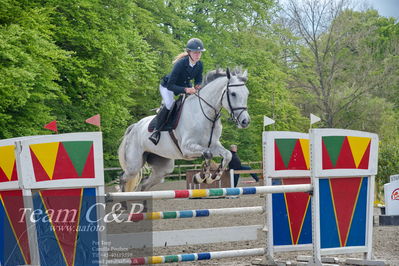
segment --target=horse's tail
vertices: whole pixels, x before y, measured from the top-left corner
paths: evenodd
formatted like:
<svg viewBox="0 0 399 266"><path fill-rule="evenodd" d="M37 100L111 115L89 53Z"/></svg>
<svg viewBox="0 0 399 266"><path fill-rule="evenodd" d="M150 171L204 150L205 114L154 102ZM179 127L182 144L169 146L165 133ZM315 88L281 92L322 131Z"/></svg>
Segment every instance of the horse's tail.
<svg viewBox="0 0 399 266"><path fill-rule="evenodd" d="M129 126L125 132L123 139L119 147L118 152L118 156L120 165L124 172L125 170L126 172L126 152L127 140L128 136L135 126L135 124L133 124Z"/></svg>
<svg viewBox="0 0 399 266"><path fill-rule="evenodd" d="M127 166L126 159L126 151L129 144L128 140L130 136L129 135L134 132L135 126L137 124L132 124L126 130L121 143L118 150L118 156L120 165L124 172L126 173ZM121 190L127 192L131 191L135 191L140 183L142 178L142 176L139 172L137 175L127 180L123 180L123 185L122 183L123 189Z"/></svg>

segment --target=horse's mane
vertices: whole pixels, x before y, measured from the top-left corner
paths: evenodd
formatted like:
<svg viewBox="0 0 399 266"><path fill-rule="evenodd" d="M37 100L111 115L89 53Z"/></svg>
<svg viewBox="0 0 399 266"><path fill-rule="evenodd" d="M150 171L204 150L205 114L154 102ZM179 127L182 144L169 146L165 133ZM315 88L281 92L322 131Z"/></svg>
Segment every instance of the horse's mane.
<svg viewBox="0 0 399 266"><path fill-rule="evenodd" d="M227 76L227 75L226 71L220 68L217 68L219 69L209 71L203 80L202 87L204 87L211 82L217 79L218 78ZM230 73L232 76L236 76L241 80L245 82L246 80L247 79L242 76L243 72L242 68L238 67L234 68Z"/></svg>

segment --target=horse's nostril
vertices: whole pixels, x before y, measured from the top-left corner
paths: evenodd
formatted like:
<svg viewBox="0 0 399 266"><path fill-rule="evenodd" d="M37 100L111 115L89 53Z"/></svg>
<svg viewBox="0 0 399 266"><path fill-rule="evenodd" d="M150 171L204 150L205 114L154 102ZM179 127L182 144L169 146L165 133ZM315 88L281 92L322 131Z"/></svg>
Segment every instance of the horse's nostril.
<svg viewBox="0 0 399 266"><path fill-rule="evenodd" d="M243 127L247 127L249 125L250 121L249 119L246 119L242 120L241 124Z"/></svg>

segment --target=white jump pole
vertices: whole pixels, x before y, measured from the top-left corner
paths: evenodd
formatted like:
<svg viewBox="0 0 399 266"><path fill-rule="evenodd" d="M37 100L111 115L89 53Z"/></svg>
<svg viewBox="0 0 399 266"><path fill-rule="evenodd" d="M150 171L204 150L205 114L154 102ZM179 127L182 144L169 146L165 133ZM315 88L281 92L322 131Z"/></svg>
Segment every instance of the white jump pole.
<svg viewBox="0 0 399 266"><path fill-rule="evenodd" d="M148 199L163 199L186 198L195 198L215 196L222 196L245 195L261 194L276 193L299 192L309 192L313 191L313 186L310 184L301 184L299 185L288 185L266 186L249 187L239 188L206 189L186 190L177 190L157 191L135 192L113 192L107 194L107 200L110 201L143 200Z"/></svg>
<svg viewBox="0 0 399 266"><path fill-rule="evenodd" d="M226 251L206 252L202 253L182 254L177 255L157 256L146 257L142 257L127 259L123 259L109 260L107 264L124 264L137 265L152 264L165 263L180 262L195 261L215 259L229 258L233 257L256 256L260 256L266 253L264 248L255 248L253 249L230 250Z"/></svg>
<svg viewBox="0 0 399 266"><path fill-rule="evenodd" d="M252 207L244 207L232 208L210 209L187 210L177 211L149 212L147 213L138 213L122 214L118 216L118 219L129 221L151 220L166 219L192 218L196 218L216 216L232 216L240 214L259 214L264 213L265 209L263 206L256 206Z"/></svg>

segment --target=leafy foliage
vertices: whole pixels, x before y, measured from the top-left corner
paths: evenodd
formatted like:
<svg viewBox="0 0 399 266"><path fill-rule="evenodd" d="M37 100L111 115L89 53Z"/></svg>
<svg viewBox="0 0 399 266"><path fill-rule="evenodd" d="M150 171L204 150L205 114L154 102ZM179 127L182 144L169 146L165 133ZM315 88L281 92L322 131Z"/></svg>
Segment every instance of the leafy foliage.
<svg viewBox="0 0 399 266"><path fill-rule="evenodd" d="M64 97L62 89L56 82L59 78L56 64L66 59L68 53L57 46L53 40L53 26L50 21L50 10L38 7L26 9L23 5L16 5L11 1L7 1L1 6L0 14L0 49L0 138L8 138L23 135L31 135L43 133L41 126L53 118L49 104L58 97Z"/></svg>

